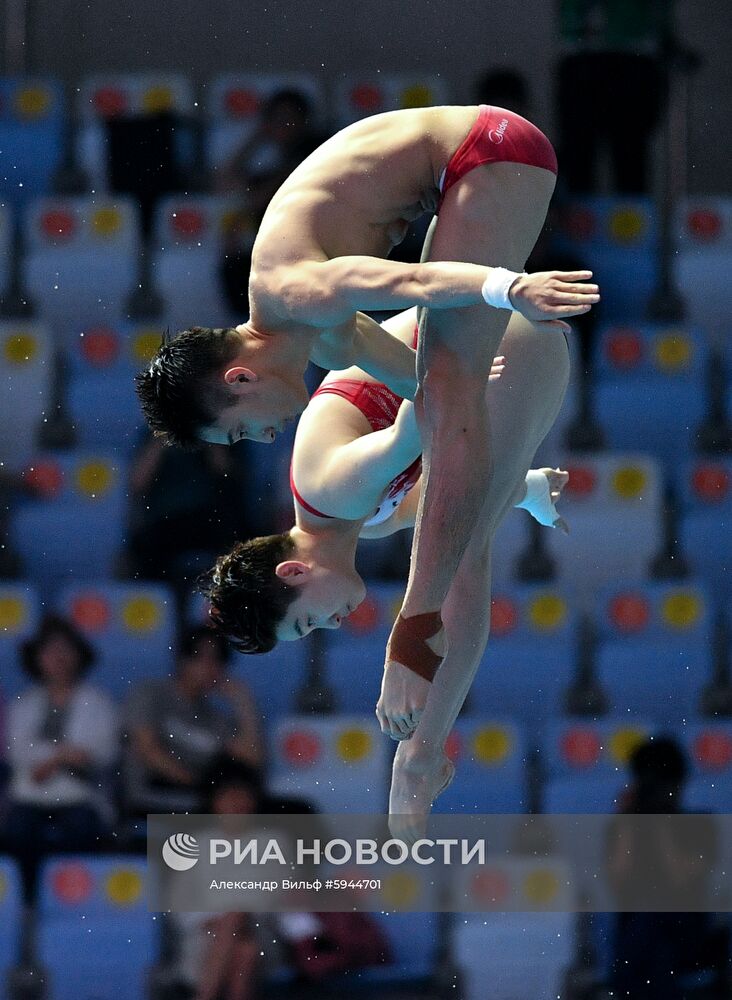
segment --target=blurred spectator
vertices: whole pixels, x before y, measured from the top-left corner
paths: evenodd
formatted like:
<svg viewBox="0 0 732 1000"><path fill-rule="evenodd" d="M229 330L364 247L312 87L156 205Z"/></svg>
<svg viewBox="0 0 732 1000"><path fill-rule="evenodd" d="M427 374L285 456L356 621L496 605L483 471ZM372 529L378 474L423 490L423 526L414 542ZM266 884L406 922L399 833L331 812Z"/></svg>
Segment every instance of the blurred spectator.
<svg viewBox="0 0 732 1000"><path fill-rule="evenodd" d="M129 742L126 764L126 791L129 810L138 816L149 812L194 811L200 809L205 793L206 772L216 758L225 755L254 768L262 767L263 755L259 724L251 693L245 684L227 675L230 650L225 638L203 625L185 635L179 649L175 678L141 683L129 698L126 714L126 729Z"/></svg>
<svg viewBox="0 0 732 1000"><path fill-rule="evenodd" d="M196 1000L250 1000L258 995L257 976L261 953L264 942L266 917L258 915L256 921L247 913L188 913L175 913L173 922L176 932L174 975L185 992ZM244 764L224 757L213 760L204 779L206 812L224 817L222 825L226 824L227 818L255 814L260 811L261 785L258 770ZM266 933L268 965L272 966L271 933Z"/></svg>
<svg viewBox="0 0 732 1000"><path fill-rule="evenodd" d="M612 191L623 194L647 193L650 186L649 164L654 132L659 122L664 102L665 84L660 54L667 27L671 5L651 0L559 0L560 33L565 51L559 65L558 87L559 157L561 175L571 194L597 193L600 161L602 154L609 154L612 171Z"/></svg>
<svg viewBox="0 0 732 1000"><path fill-rule="evenodd" d="M244 319L248 316L248 300L247 293L253 239L262 217L273 195L288 176L327 137L312 124L313 109L307 96L295 89L283 89L272 95L261 109L258 127L216 175L215 185L217 192L241 195L242 202L240 211L228 230L221 270L223 283L230 308Z"/></svg>
<svg viewBox="0 0 732 1000"><path fill-rule="evenodd" d="M235 152L216 179L216 187L220 192L246 194L255 213L260 218L274 193L289 173L323 141L324 135L313 126L310 100L302 93L293 89L283 89L272 95L262 107L258 126L253 133Z"/></svg>
<svg viewBox="0 0 732 1000"><path fill-rule="evenodd" d="M36 636L22 646L23 667L33 683L9 707L7 718L7 756L10 767L9 806L5 827L7 846L18 858L22 868L27 898L31 899L39 856L49 852L94 850L106 834L111 817L111 804L104 790L104 770L114 763L118 753L116 710L107 696L85 679L94 664L94 652L86 641L66 620L51 615L44 619Z"/></svg>
<svg viewBox="0 0 732 1000"><path fill-rule="evenodd" d="M130 473L131 515L128 554L130 574L181 586L192 579L214 562L217 555L231 546L237 537L249 537L251 526L246 517L245 492L241 474L243 450L214 445L192 451L168 448L147 432L137 450Z"/></svg>
<svg viewBox="0 0 732 1000"><path fill-rule="evenodd" d="M501 68L487 71L478 78L474 86L473 97L476 104L484 104L505 108L527 119L531 119L530 97L528 83L525 76L518 71L508 68Z"/></svg>
<svg viewBox="0 0 732 1000"><path fill-rule="evenodd" d="M714 925L710 914L674 912L690 902L705 899L707 873L716 856L716 839L713 819L698 818L690 837L688 828L668 823L664 815L682 812L681 801L689 767L683 751L675 739L662 737L640 744L630 759L632 782L622 811L631 814L664 814L658 823L645 825L642 842L632 842L632 832L623 826L620 836L612 837L608 863L608 874L619 905L641 909L648 904L642 887L648 882L648 871L657 871L661 862L667 871L655 890L665 892L668 912L618 912L611 950L612 973L611 984L617 995L649 1000L684 1000L684 977L726 964L727 940Z"/></svg>

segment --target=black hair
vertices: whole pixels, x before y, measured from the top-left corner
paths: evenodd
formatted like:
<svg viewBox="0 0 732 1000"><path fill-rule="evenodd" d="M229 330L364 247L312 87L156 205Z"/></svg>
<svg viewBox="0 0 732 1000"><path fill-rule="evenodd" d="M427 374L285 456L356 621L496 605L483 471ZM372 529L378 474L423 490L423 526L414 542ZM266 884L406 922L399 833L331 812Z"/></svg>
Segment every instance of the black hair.
<svg viewBox="0 0 732 1000"><path fill-rule="evenodd" d="M77 680L87 675L94 664L96 657L93 648L80 631L64 618L57 615L49 614L43 618L35 635L21 646L21 659L24 671L33 680L42 681L42 675L38 661L39 654L44 645L55 636L61 636L74 647L78 663Z"/></svg>
<svg viewBox="0 0 732 1000"><path fill-rule="evenodd" d="M190 448L199 445L198 434L200 429L212 423L230 399L230 392L224 384L218 384L215 377L236 355L239 342L237 331L231 328L214 328L194 327L171 337L169 331L165 332L159 349L146 370L135 376L136 389L146 421L153 433L167 444Z"/></svg>
<svg viewBox="0 0 732 1000"><path fill-rule="evenodd" d="M266 653L277 644L276 629L296 595L296 589L285 584L274 572L278 563L288 558L295 548L289 532L236 543L232 550L218 559L214 567L199 579L198 586L211 603L210 616L213 626L227 636L234 648L243 653Z"/></svg>
<svg viewBox="0 0 732 1000"><path fill-rule="evenodd" d="M664 785L681 786L687 777L688 763L683 749L675 739L669 736L660 736L640 744L633 753L629 761L630 771L637 782L644 784L663 783Z"/></svg>
<svg viewBox="0 0 732 1000"><path fill-rule="evenodd" d="M201 793L206 801L206 809L212 813L215 797L224 789L234 787L240 788L244 787L251 792L256 801L258 807L261 802L264 794L262 775L259 770L251 765L224 755L217 755L207 767L201 781Z"/></svg>

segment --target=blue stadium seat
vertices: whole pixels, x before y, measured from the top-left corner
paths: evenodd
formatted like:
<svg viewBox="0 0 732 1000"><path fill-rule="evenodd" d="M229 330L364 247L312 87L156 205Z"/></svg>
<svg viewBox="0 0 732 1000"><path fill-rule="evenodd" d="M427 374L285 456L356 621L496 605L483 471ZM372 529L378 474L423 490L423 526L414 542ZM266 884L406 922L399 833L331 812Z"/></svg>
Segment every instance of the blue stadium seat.
<svg viewBox="0 0 732 1000"><path fill-rule="evenodd" d="M374 919L380 924L390 943L394 960L392 965L372 968L358 975L367 983L408 982L425 979L434 974L437 968L439 956L438 949L438 915L433 912L413 912L407 913L383 912L373 914Z"/></svg>
<svg viewBox="0 0 732 1000"><path fill-rule="evenodd" d="M542 811L548 814L606 814L618 812L622 802L623 794L629 788L629 779L623 774L610 774L603 777L563 777L551 779L544 785L542 799Z"/></svg>
<svg viewBox="0 0 732 1000"><path fill-rule="evenodd" d="M662 542L662 484L658 463L646 456L630 454L618 455L596 454L569 457L557 463L569 472L569 482L564 492L562 507L570 527L569 537L558 531L549 531L545 537L562 583L570 586L582 582L577 588L577 600L586 610L591 610L593 593L598 587L616 580L644 580L647 576L650 562L658 552Z"/></svg>
<svg viewBox="0 0 732 1000"><path fill-rule="evenodd" d="M327 684L335 692L336 706L340 711L356 713L373 713L379 693L386 643L399 610L404 592L404 584L383 584L370 587L366 598L356 611L345 620L339 630L323 632Z"/></svg>
<svg viewBox="0 0 732 1000"><path fill-rule="evenodd" d="M213 196L174 196L160 200L155 210L152 267L153 281L164 300L166 324L176 331L204 322L213 327L237 325L244 318L232 315L225 299L221 278L221 272L227 228L233 223L239 204L236 199Z"/></svg>
<svg viewBox="0 0 732 1000"><path fill-rule="evenodd" d="M41 604L37 592L30 584L11 581L0 581L0 661L3 667L0 677L0 692L6 698L15 696L27 682L21 671L20 646L33 635L37 627L41 612Z"/></svg>
<svg viewBox="0 0 732 1000"><path fill-rule="evenodd" d="M613 326L605 329L599 337L596 355L597 382L594 393L595 412L611 448L644 451L671 463L695 450L698 429L707 411L707 379L708 350L701 336L693 330L656 326Z"/></svg>
<svg viewBox="0 0 732 1000"><path fill-rule="evenodd" d="M61 163L65 122L62 87L57 81L47 78L19 77L5 77L0 79L0 199L18 207L24 206L29 199L49 193L54 174Z"/></svg>
<svg viewBox="0 0 732 1000"><path fill-rule="evenodd" d="M679 531L683 555L692 571L711 591L728 596L732 595L732 460L725 458L701 458L680 466L677 491L681 513Z"/></svg>
<svg viewBox="0 0 732 1000"><path fill-rule="evenodd" d="M134 375L145 367L160 345L163 334L163 326L147 323L90 326L80 330L77 336L67 341L66 357L69 370L67 405L75 426L78 446L86 448L110 448L123 455L130 455L138 443L144 421L134 387Z"/></svg>
<svg viewBox="0 0 732 1000"><path fill-rule="evenodd" d="M19 873L15 862L8 857L0 856L0 985L0 995L5 996L4 987L9 973L19 960L20 935L23 917L23 904Z"/></svg>
<svg viewBox="0 0 732 1000"><path fill-rule="evenodd" d="M124 115L141 116L171 112L180 115L182 120L175 129L175 158L180 168L190 166L193 156L190 132L184 120L193 113L195 107L191 84L183 75L172 73L142 73L97 74L82 80L77 97L77 114L81 124L76 133L76 159L86 173L94 190L105 192L109 190L107 136L105 122Z"/></svg>
<svg viewBox="0 0 732 1000"><path fill-rule="evenodd" d="M728 339L729 317L732 310L732 295L728 278L732 264L732 197L692 196L679 206L676 223L677 252L673 257L675 275L690 321L704 329L710 338L722 344Z"/></svg>
<svg viewBox="0 0 732 1000"><path fill-rule="evenodd" d="M573 604L569 602L567 595L553 586L533 585L521 588L505 589L494 594L491 610L491 634L486 651L468 696L467 709L470 713L491 714L498 717L509 716L534 727L551 716L562 713L564 696L574 675L576 652L576 617Z"/></svg>
<svg viewBox="0 0 732 1000"><path fill-rule="evenodd" d="M507 512L496 533L491 553L491 568L492 578L496 586L510 586L516 580L518 561L527 549L530 537L530 525L531 517L526 511L513 509Z"/></svg>
<svg viewBox="0 0 732 1000"><path fill-rule="evenodd" d="M618 716L597 720L582 718L564 718L553 720L547 728L541 749L543 771L548 778L572 777L581 780L588 778L605 778L625 770L629 757L635 748L654 732L655 727L647 721Z"/></svg>
<svg viewBox="0 0 732 1000"><path fill-rule="evenodd" d="M139 440L141 430L145 424L136 394L133 378L128 374L115 376L103 375L87 378L74 378L67 388L67 400L68 410L75 430L77 446L83 448L102 448L124 456L131 455Z"/></svg>
<svg viewBox="0 0 732 1000"><path fill-rule="evenodd" d="M594 624L600 641L620 641L637 640L647 642L675 642L679 645L707 641L712 621L712 609L708 594L696 581L669 583L660 581L628 586L618 582L606 587L598 594L594 610Z"/></svg>
<svg viewBox="0 0 732 1000"><path fill-rule="evenodd" d="M37 938L38 959L47 972L48 1000L78 1000L82 997L93 997L97 1000L145 1000L148 996L147 974L158 953L158 936L154 915L147 910L145 899L145 862L124 856L99 858L82 855L47 861L42 870L39 904Z"/></svg>
<svg viewBox="0 0 732 1000"><path fill-rule="evenodd" d="M102 377L119 378L124 377L130 379L147 364L160 347L165 329L162 323L144 322L123 322L112 325L93 325L85 328L76 326L73 338L67 340L65 358L72 379L91 380Z"/></svg>
<svg viewBox="0 0 732 1000"><path fill-rule="evenodd" d="M26 502L12 514L10 536L29 578L40 585L68 576L83 580L111 576L122 545L126 496L126 471L119 461L103 454L83 453L41 454L26 471L25 476L38 492L38 497Z"/></svg>
<svg viewBox="0 0 732 1000"><path fill-rule="evenodd" d="M79 198L40 199L31 204L26 214L24 228L26 251L23 263L24 285L44 320L54 327L61 341L74 336L87 325L98 323L113 323L126 312L128 297L138 285L140 241L137 206L129 199L117 196L112 200L96 196Z"/></svg>
<svg viewBox="0 0 732 1000"><path fill-rule="evenodd" d="M605 591L598 603L597 629L600 640L597 652L597 676L610 701L610 711L619 714L631 712L652 720L658 725L669 725L694 716L699 708L699 701L704 685L710 681L712 673L711 629L709 603L703 591L695 585L659 584L634 589L616 586Z"/></svg>
<svg viewBox="0 0 732 1000"><path fill-rule="evenodd" d="M214 172L228 161L242 144L248 140L259 125L259 117L263 104L277 92L283 90L293 90L304 95L311 103L313 124L323 124L326 116L325 97L321 81L311 74L296 72L277 73L228 73L216 77L211 81L207 109L209 124L206 140L206 160L210 171Z"/></svg>
<svg viewBox="0 0 732 1000"><path fill-rule="evenodd" d="M462 1000L481 1000L489 995L492 1000L514 1000L518 997L530 997L534 1000L553 1000L562 995L566 972L575 960L575 916L571 913L504 913L472 914L457 922L454 933L455 961L459 970ZM548 866L544 865L541 878Z"/></svg>
<svg viewBox="0 0 732 1000"><path fill-rule="evenodd" d="M123 699L138 681L168 676L172 672L176 637L175 597L167 587L158 584L90 582L66 586L57 596L55 605L59 612L68 618L87 636L98 654L98 664L93 677L112 696Z"/></svg>
<svg viewBox="0 0 732 1000"><path fill-rule="evenodd" d="M1 321L0 326L0 383L2 387L0 394L0 460L6 468L18 471L22 469L35 451L38 432L44 417L50 407L50 396L55 366L53 344L48 330L39 324L19 321Z"/></svg>
<svg viewBox="0 0 732 1000"><path fill-rule="evenodd" d="M598 649L597 672L601 683L609 698L611 712L620 713L626 710L652 717L659 725L666 725L698 713L702 691L712 677L712 659L710 646L705 643L694 643L680 648L677 642L648 642L629 640L621 643L605 643Z"/></svg>
<svg viewBox="0 0 732 1000"><path fill-rule="evenodd" d="M365 117L393 110L449 104L449 91L444 79L434 75L415 73L393 74L365 73L341 78L336 85L335 98L335 108L338 127L343 127Z"/></svg>
<svg viewBox="0 0 732 1000"><path fill-rule="evenodd" d="M323 813L363 812L366 804L376 811L386 808L390 762L387 741L381 734L374 716L339 715L335 717L293 716L282 719L276 724L272 741L272 768L269 787L276 793L295 795L311 800Z"/></svg>
<svg viewBox="0 0 732 1000"><path fill-rule="evenodd" d="M562 226L558 241L560 248L577 256L582 266L592 269L602 285L602 301L598 309L598 315L617 321L631 320L645 313L657 280L657 259L654 251L657 239L657 221L652 201L648 198L600 196L574 199L562 212Z"/></svg>
<svg viewBox="0 0 732 1000"><path fill-rule="evenodd" d="M674 728L672 732L684 748L690 767L690 779L685 789L683 804L690 811L711 811L724 814L732 812L732 722L708 720L685 724Z"/></svg>
<svg viewBox="0 0 732 1000"><path fill-rule="evenodd" d="M682 805L685 811L696 813L712 813L729 814L732 809L732 782L729 777L725 778L696 777L689 781L683 791Z"/></svg>
<svg viewBox="0 0 732 1000"><path fill-rule="evenodd" d="M525 734L512 722L487 719L458 719L446 743L446 752L457 769L451 785L437 798L433 812L438 813L519 813L527 811L527 742Z"/></svg>

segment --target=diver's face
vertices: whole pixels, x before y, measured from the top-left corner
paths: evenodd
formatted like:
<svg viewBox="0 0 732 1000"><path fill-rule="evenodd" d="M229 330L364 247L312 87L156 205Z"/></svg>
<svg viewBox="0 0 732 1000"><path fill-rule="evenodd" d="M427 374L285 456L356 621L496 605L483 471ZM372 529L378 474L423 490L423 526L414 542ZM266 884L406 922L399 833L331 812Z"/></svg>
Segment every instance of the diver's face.
<svg viewBox="0 0 732 1000"><path fill-rule="evenodd" d="M308 392L299 372L297 376L269 375L252 383L241 383L247 385L247 391L237 392L238 384L233 389L234 402L222 409L215 422L201 429L198 434L205 442L230 445L244 439L253 440L262 443L273 443L278 433L283 433L289 423L297 420L308 402Z"/></svg>
<svg viewBox="0 0 732 1000"><path fill-rule="evenodd" d="M294 641L305 636L317 628L338 629L344 619L362 603L366 593L364 583L355 571L347 574L338 572L319 566L311 566L297 581L289 584L298 588L297 596L288 607L285 617L277 627L277 638L282 641Z"/></svg>

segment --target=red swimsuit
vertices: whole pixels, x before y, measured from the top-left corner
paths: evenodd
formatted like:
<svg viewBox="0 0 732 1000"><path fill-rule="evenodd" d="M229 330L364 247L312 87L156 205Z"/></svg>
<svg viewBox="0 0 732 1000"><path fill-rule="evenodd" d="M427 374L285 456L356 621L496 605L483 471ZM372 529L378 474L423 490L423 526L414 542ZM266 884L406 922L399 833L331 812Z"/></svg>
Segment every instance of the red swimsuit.
<svg viewBox="0 0 732 1000"><path fill-rule="evenodd" d="M552 145L538 128L517 114L499 107L480 105L479 115L466 138L450 159L440 183L441 203L449 189L471 170L478 166L493 162L514 162L539 167L557 174L557 161Z"/></svg>
<svg viewBox="0 0 732 1000"><path fill-rule="evenodd" d="M366 417L373 431L381 430L393 425L402 400L384 384L353 379L339 379L321 386L312 396L329 393L337 395L356 406ZM365 522L365 526L379 524L386 520L411 490L421 476L421 457L418 457L412 464L389 483L382 502L372 516ZM290 487L296 501L307 511L317 517L328 518L333 517L317 510L300 495L295 485L291 465L290 470Z"/></svg>

